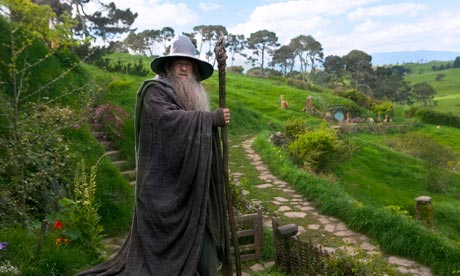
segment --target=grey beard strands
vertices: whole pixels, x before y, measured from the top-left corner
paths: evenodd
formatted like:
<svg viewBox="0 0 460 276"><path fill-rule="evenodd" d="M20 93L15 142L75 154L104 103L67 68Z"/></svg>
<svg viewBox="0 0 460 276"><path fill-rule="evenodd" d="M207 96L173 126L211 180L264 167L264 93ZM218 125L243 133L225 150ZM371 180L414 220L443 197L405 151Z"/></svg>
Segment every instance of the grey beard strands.
<svg viewBox="0 0 460 276"><path fill-rule="evenodd" d="M176 92L179 102L183 104L186 110L195 111L209 111L209 101L206 93L202 84L197 81L193 78L190 78L186 80L177 78L171 74L169 74L170 79L173 86Z"/></svg>

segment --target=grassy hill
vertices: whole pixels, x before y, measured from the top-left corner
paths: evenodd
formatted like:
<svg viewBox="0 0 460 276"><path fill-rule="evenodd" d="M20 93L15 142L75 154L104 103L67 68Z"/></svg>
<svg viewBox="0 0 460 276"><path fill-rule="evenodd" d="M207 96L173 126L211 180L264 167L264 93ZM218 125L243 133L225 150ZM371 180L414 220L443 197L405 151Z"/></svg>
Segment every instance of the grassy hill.
<svg viewBox="0 0 460 276"><path fill-rule="evenodd" d="M326 101L331 105L353 105L350 101L323 93L300 90L284 84L279 84L272 80L227 73L227 105L232 111L232 124L228 127L231 140L238 140L239 135L256 135L263 141L259 147L274 173L291 183L308 198L316 203L325 213L339 217L354 229L369 235L375 239L386 252L412 258L431 267L439 276L460 269L460 250L458 244L460 240L460 223L457 219L460 214L460 208L457 203L460 196L460 174L440 168L441 175L448 185L446 190L436 193L431 192L427 187L428 174L424 161L387 147L386 140L401 137L406 134L395 132L387 135L376 133L360 133L349 136L352 142L358 149L350 160L340 165L336 171L333 184L319 177L310 175L277 158L271 151L272 146L266 140L268 134L277 131L282 131L285 122L291 118L305 119L310 127L318 126L322 120L311 116L302 111L307 96L313 96L316 101ZM130 113L134 105L135 93L143 78L120 75L113 75L112 88L101 100L124 107ZM442 145L454 152L459 150L458 140L460 129L426 125L421 127L405 130L432 137ZM439 95L455 97L460 94L453 88L460 80L456 75L459 70L447 70L445 79L439 83L434 81L435 73L431 72L409 75L410 82L429 81L439 89ZM430 230L413 221L415 214L415 198L421 195L427 195L433 198L434 211L433 226ZM204 82L215 108L218 96L218 82L216 74ZM132 156L130 120L124 141L120 141L120 145L126 144L125 153ZM289 103L289 110L284 110L279 107L281 94ZM445 100L445 104L455 110L456 104ZM238 160L232 160L231 164L238 164ZM399 210L394 218L394 209Z"/></svg>
<svg viewBox="0 0 460 276"><path fill-rule="evenodd" d="M432 85L437 92L434 100L438 102L435 110L442 112L450 112L455 115L460 115L460 68L451 69L439 71L432 71L432 66L439 66L447 62L432 62L424 64L405 64L404 67L408 68L413 72L404 78L412 84L423 82L427 82ZM443 74L446 76L440 81L436 81L437 74Z"/></svg>

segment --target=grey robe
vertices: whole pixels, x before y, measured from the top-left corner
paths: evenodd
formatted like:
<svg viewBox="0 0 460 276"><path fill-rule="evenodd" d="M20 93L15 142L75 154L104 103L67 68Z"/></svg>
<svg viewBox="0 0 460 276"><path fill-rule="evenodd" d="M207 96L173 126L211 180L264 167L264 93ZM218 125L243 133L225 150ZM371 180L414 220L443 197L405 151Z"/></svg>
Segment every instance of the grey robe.
<svg viewBox="0 0 460 276"><path fill-rule="evenodd" d="M172 87L166 78L157 77L143 83L137 95L135 120L136 142L137 176L135 206L133 221L129 236L119 253L112 259L76 275L131 275L135 276L160 275L197 275L196 268L199 260L205 227L209 229L221 262L223 275L232 275L232 269L227 220L227 213L222 168L222 157L217 126L224 125L223 112L219 110L214 112L196 111L186 111L178 101Z"/></svg>

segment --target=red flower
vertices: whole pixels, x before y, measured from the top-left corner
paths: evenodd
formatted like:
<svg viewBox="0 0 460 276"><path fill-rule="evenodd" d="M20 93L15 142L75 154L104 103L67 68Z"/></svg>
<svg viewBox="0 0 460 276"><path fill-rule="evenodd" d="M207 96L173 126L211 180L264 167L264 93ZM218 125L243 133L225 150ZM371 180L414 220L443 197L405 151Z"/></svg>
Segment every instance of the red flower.
<svg viewBox="0 0 460 276"><path fill-rule="evenodd" d="M62 229L63 225L61 221L56 221L53 226L54 226L55 229Z"/></svg>

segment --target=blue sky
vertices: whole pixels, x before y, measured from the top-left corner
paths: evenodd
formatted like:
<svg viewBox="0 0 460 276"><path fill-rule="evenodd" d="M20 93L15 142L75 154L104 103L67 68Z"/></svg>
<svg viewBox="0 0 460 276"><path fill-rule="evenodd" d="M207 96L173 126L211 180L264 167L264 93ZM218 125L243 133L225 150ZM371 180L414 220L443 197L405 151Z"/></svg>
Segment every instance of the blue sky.
<svg viewBox="0 0 460 276"><path fill-rule="evenodd" d="M192 31L195 25L223 25L232 34L243 34L247 37L254 32L265 29L276 33L281 44L288 44L291 39L299 35L311 35L322 44L325 55L345 55L353 49L362 50L369 54L385 52L427 50L460 52L460 0L440 0L434 1L420 0L404 1L382 0L233 0L226 1L210 0L180 0L176 1L158 0L113 0L119 8L128 8L139 14L133 26L140 31L147 29L160 29L168 25L178 33Z"/></svg>

